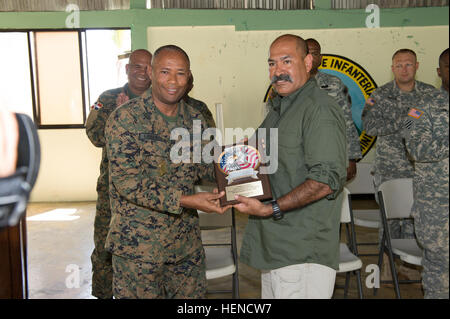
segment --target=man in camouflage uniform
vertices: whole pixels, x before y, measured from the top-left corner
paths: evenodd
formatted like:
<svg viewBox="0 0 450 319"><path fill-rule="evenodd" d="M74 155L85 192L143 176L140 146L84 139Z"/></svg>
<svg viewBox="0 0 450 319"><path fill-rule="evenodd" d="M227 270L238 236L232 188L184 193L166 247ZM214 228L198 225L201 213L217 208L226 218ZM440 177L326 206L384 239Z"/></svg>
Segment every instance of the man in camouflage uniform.
<svg viewBox="0 0 450 319"><path fill-rule="evenodd" d="M194 183L201 178L214 179L214 164L196 163L189 161L176 162L171 159L173 147L177 144L171 138L171 131L176 128L186 129L193 137L194 121L200 119L202 128L206 128L206 122L201 113L183 101L190 73L188 56L180 47L169 45L160 48L154 52L150 76L153 85L140 97L127 102L113 112L107 122L105 131L107 155L109 160L111 212L112 216L105 247L112 253L114 297L119 298L204 298L206 290L205 257L200 235L197 209L207 212L223 213L228 207L221 208L218 200L224 193L217 194L204 192L194 194ZM188 139L184 155L191 158L190 139Z"/></svg>
<svg viewBox="0 0 450 319"><path fill-rule="evenodd" d="M449 293L449 110L448 91L436 91L425 95L410 108L404 124L403 134L407 150L414 161L415 169L413 182L414 202L411 213L414 219L416 237L423 250L422 266L423 264L422 282L425 293L425 298L438 298L449 299Z"/></svg>
<svg viewBox="0 0 450 319"><path fill-rule="evenodd" d="M351 99L348 92L348 88L344 84L338 77L319 71L318 69L322 62L321 47L317 40L311 38L306 40L309 52L313 58L313 63L311 71L311 76L315 78L320 88L325 90L332 97L336 100L343 110L346 123L347 149L348 156L347 181L353 178L356 174L356 161L362 158L358 132L357 131L352 118L351 103Z"/></svg>
<svg viewBox="0 0 450 319"><path fill-rule="evenodd" d="M419 101L425 93L435 90L431 85L415 80L415 75L419 65L414 51L407 49L401 49L393 54L391 68L394 75L394 80L376 89L366 102L362 114L363 127L368 135L377 136L376 155L373 169L375 189L378 193L378 187L384 182L392 179L403 178L412 178L414 174L414 167L408 155L400 132L401 124L407 114L408 110ZM388 221L392 238L414 238L414 227L413 220L392 220ZM384 259L382 279L390 278L387 258ZM408 269L402 266L398 268L400 273L408 273ZM383 227L380 227L380 241Z"/></svg>
<svg viewBox="0 0 450 319"><path fill-rule="evenodd" d="M106 122L110 114L120 105L126 101L137 97L147 90L151 83L145 70L150 67L151 61L151 53L146 50L135 50L130 56L129 62L126 66L126 70L128 77L128 83L123 87L109 90L102 93L91 108L86 124L86 132L91 142L97 147L102 147L102 158L100 166L100 175L97 182L97 192L98 196L96 206L96 214L94 224L94 249L91 256L92 268L92 295L98 298L105 299L112 298L112 274L111 254L105 250L105 242L111 217L110 204L108 192L109 179L108 174L108 161L106 153L104 131Z"/></svg>
<svg viewBox="0 0 450 319"><path fill-rule="evenodd" d="M213 118L212 114L205 103L199 100L197 100L193 98L188 95L189 93L192 89L194 85L193 84L194 79L192 73L191 75L188 82L188 87L185 95L183 98L184 101L195 109L199 111L200 111L205 119L207 127L215 128L216 126L215 122Z"/></svg>
<svg viewBox="0 0 450 319"><path fill-rule="evenodd" d="M441 90L444 91L449 92L449 48L448 48L443 51L439 57L439 67L437 70L438 75L441 79L442 81Z"/></svg>

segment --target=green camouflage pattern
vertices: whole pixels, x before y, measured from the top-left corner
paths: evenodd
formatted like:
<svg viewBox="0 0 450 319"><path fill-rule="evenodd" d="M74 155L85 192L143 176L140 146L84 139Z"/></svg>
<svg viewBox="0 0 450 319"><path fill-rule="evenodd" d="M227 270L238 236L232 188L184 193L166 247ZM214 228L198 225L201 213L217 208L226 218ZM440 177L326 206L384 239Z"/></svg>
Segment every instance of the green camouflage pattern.
<svg viewBox="0 0 450 319"><path fill-rule="evenodd" d="M140 97L126 103L112 113L107 122L105 131L110 180L109 190L112 216L106 243L107 249L114 255L137 262L160 264L176 264L201 252L201 264L204 264L204 254L202 245L197 211L180 207L180 196L193 194L195 182L203 178L215 181L213 164L186 162L175 163L170 158L171 149L178 141L171 140L168 124L153 103L151 87ZM182 101L178 103L179 111L176 127L185 128L193 137L193 120L201 120L203 130L206 122L201 113ZM182 149L191 150L190 141ZM185 152L184 155L191 156L191 152Z"/></svg>
<svg viewBox="0 0 450 319"><path fill-rule="evenodd" d="M333 97L344 112L344 117L346 125L347 149L349 160L357 160L362 158L359 136L356 127L352 118L351 103L351 99L349 95L348 89L342 81L338 77L319 71L315 76L316 81L320 88L325 90L329 96Z"/></svg>
<svg viewBox="0 0 450 319"><path fill-rule="evenodd" d="M89 139L95 147L102 147L102 156L100 166L100 174L97 181L97 190L96 213L94 223L94 249L91 256L92 268L92 295L98 298L107 299L112 298L112 279L113 277L111 259L111 255L104 247L111 217L108 190L109 186L108 167L108 160L106 155L104 131L106 122L109 116L118 106L116 102L117 98L120 93L124 93L131 98L133 95L129 92L127 83L124 87L108 90L102 93L92 107L86 122L86 132Z"/></svg>
<svg viewBox="0 0 450 319"><path fill-rule="evenodd" d="M136 262L133 260L113 255L114 281L114 296L118 299L200 299L205 297L207 284L206 277L206 272L203 254L203 250L200 250L189 257L173 264Z"/></svg>
<svg viewBox="0 0 450 319"><path fill-rule="evenodd" d="M376 149L376 154L373 167L374 185L376 192L381 184L386 181L399 178L413 178L414 172L413 164L410 158L408 157L401 133L402 124L410 108L414 106L420 100L422 95L428 92L435 90L434 86L418 81L415 82L415 86L413 92L402 92L397 86L394 80L374 90L370 98L374 100L374 106L366 102L362 114L363 127L367 134L373 136L377 136ZM390 232L392 238L415 238L413 220L388 220ZM381 241L382 226L379 235Z"/></svg>
<svg viewBox="0 0 450 319"><path fill-rule="evenodd" d="M436 90L431 93L423 95L421 99L407 112L413 116L407 116L404 125L403 135L405 139L406 147L415 165L413 182L414 196L414 203L411 214L414 218L417 240L424 250L422 280L426 298L449 298L449 106L448 93Z"/></svg>
<svg viewBox="0 0 450 319"><path fill-rule="evenodd" d="M195 109L199 111L203 116L206 122L206 126L215 128L216 126L213 116L211 112L205 103L199 100L197 100L189 96L185 96L187 97L184 99L186 103L190 105Z"/></svg>

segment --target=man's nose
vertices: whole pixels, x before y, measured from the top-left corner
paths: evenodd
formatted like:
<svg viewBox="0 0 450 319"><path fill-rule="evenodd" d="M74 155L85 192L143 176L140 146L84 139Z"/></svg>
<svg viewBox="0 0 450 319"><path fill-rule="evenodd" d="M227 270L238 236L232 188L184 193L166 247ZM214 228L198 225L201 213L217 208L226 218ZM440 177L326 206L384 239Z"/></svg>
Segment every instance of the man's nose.
<svg viewBox="0 0 450 319"><path fill-rule="evenodd" d="M276 63L274 67L274 75L280 76L278 75L283 74L284 70L283 66L281 65L283 64L277 63Z"/></svg>

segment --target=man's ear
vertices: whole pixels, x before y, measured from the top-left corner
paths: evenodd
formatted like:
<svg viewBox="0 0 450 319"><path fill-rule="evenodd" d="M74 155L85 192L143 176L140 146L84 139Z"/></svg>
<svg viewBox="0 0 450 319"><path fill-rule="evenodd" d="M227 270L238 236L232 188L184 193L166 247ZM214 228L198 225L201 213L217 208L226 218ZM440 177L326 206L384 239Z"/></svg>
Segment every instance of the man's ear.
<svg viewBox="0 0 450 319"><path fill-rule="evenodd" d="M126 73L128 76L129 68L129 64L127 64L125 65Z"/></svg>
<svg viewBox="0 0 450 319"><path fill-rule="evenodd" d="M419 68L419 62L416 62L416 70L420 69Z"/></svg>
<svg viewBox="0 0 450 319"><path fill-rule="evenodd" d="M148 65L146 68L146 73L151 80L152 80L152 69L151 65Z"/></svg>
<svg viewBox="0 0 450 319"><path fill-rule="evenodd" d="M309 74L310 70L311 72L312 66L313 59L311 54L307 54L305 58L304 57L304 61L306 68L306 70Z"/></svg>

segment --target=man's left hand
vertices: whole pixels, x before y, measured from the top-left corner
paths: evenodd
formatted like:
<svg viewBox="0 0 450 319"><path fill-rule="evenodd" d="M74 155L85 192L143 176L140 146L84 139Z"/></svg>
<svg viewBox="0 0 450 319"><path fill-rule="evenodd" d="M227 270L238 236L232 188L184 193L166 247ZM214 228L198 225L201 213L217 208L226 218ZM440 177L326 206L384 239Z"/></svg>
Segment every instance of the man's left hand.
<svg viewBox="0 0 450 319"><path fill-rule="evenodd" d="M237 209L242 213L263 217L268 217L272 215L273 211L272 206L263 204L263 203L256 199L242 196L236 194L235 199L241 203L233 205L233 207Z"/></svg>

